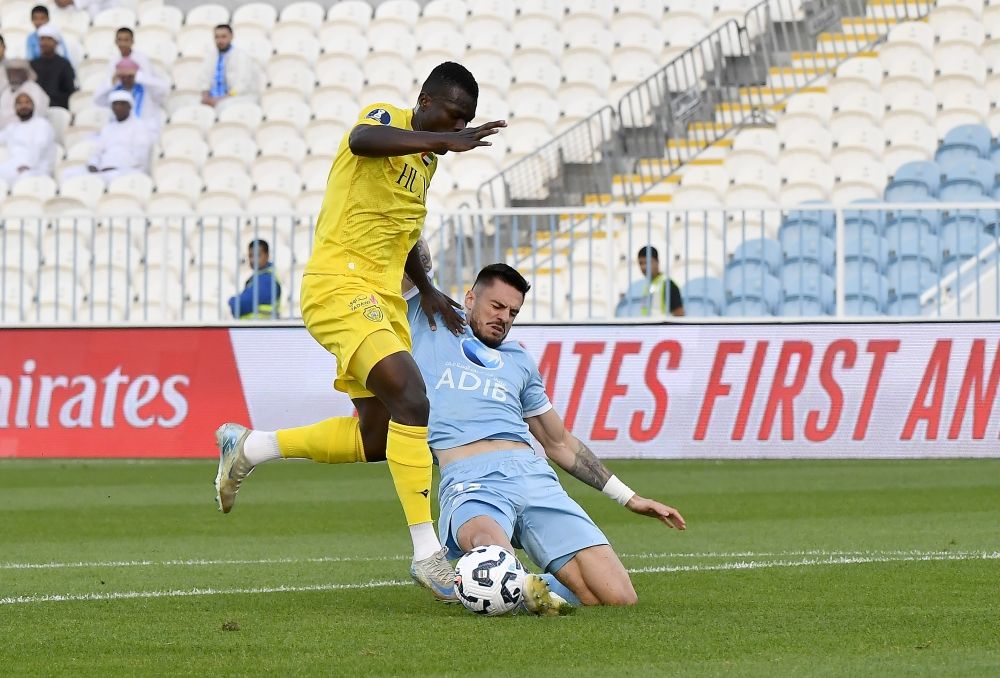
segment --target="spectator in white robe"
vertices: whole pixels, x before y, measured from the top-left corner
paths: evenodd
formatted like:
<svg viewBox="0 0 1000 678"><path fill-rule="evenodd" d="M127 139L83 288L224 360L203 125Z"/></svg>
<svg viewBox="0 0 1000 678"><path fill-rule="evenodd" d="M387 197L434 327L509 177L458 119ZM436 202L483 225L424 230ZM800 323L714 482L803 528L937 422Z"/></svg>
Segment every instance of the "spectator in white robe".
<svg viewBox="0 0 1000 678"><path fill-rule="evenodd" d="M113 119L104 126L96 138L96 148L88 163L88 171L101 177L108 183L117 177L135 173L148 173L153 136L147 125L133 114L133 99L129 92L122 90L113 91L109 96Z"/></svg>
<svg viewBox="0 0 1000 678"><path fill-rule="evenodd" d="M49 97L41 87L35 81L35 74L28 61L24 59L6 59L4 64L8 83L0 92L0 130L18 119L15 110L15 97L21 93L28 93L34 103L34 114L40 117L46 117L49 109Z"/></svg>
<svg viewBox="0 0 1000 678"><path fill-rule="evenodd" d="M25 176L52 176L54 168L56 151L55 131L49 120L36 114L34 102L30 94L22 91L15 98L14 103L17 120L0 131L0 144L7 148L7 158L0 166L0 178L12 184L18 179Z"/></svg>
<svg viewBox="0 0 1000 678"><path fill-rule="evenodd" d="M106 88L96 93L94 99L95 104L100 107L107 107L111 101L110 96L116 92L125 91L132 95L133 107L133 115L145 123L154 134L158 135L164 119L164 108L169 88L168 83L151 72L146 72L131 57L118 60L114 82Z"/></svg>
<svg viewBox="0 0 1000 678"><path fill-rule="evenodd" d="M107 9L122 7L127 8L136 9L137 2L134 0L54 0L57 7L64 12L85 11L89 13L93 19L101 12Z"/></svg>

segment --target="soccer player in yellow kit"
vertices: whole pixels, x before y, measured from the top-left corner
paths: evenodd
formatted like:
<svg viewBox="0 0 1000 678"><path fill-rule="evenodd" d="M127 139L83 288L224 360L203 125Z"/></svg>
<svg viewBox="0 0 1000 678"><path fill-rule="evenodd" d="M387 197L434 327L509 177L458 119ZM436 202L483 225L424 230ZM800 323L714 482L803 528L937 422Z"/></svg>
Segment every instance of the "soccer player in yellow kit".
<svg viewBox="0 0 1000 678"><path fill-rule="evenodd" d="M359 416L331 418L309 426L272 432L251 431L237 424L224 424L215 433L221 456L216 484L219 509L228 513L243 480L257 463L276 458L305 458L340 463L387 460L415 547L410 576L441 600L454 600L454 574L432 525L430 503L432 460L427 441L429 404L421 374L412 357L406 304L399 293L404 271L422 294L422 308L431 320L440 312L452 332L461 332L463 320L454 310L455 303L432 286L421 264L416 245L424 223L426 194L440 155L449 151L462 152L490 144L485 139L506 125L502 120L471 128L466 127L476 114L478 86L470 72L458 63L446 62L435 68L424 83L415 108L409 111L383 103L367 106L341 144L328 179L328 187L317 223L313 254L306 267L301 290L301 308L307 331L337 359L336 388L350 395Z"/></svg>

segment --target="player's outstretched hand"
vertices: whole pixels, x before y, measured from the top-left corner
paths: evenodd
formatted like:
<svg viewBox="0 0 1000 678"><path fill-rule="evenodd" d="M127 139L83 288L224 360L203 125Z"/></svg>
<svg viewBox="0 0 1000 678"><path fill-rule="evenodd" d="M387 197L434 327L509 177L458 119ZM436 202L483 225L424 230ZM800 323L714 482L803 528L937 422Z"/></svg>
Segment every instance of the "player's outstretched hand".
<svg viewBox="0 0 1000 678"><path fill-rule="evenodd" d="M431 330L437 330L436 317L439 313L445 324L450 331L457 336L463 333L466 322L464 318L455 310L461 308L458 303L442 292L436 291L432 294L421 294L420 302L422 310L427 317Z"/></svg>
<svg viewBox="0 0 1000 678"><path fill-rule="evenodd" d="M680 530L686 530L686 524L680 513L674 508L653 500L642 497L636 493L626 504L627 508L635 513L655 518L659 520L668 526Z"/></svg>
<svg viewBox="0 0 1000 678"><path fill-rule="evenodd" d="M448 134L445 142L446 150L456 152L464 152L479 147L492 145L484 138L498 133L500 129L506 127L506 121L493 121L474 128L469 128Z"/></svg>

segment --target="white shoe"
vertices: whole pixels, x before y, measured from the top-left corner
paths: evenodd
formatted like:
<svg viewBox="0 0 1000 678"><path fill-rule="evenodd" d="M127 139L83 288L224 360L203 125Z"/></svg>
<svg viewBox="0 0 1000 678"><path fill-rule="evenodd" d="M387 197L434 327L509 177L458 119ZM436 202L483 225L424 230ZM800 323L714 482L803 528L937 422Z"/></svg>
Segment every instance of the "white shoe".
<svg viewBox="0 0 1000 678"><path fill-rule="evenodd" d="M575 607L556 593L552 592L547 582L537 574L527 574L525 579L522 597L524 608L530 613L541 616L563 616L571 614L575 611Z"/></svg>
<svg viewBox="0 0 1000 678"><path fill-rule="evenodd" d="M430 590L437 599L446 602L459 602L455 589L455 572L446 558L447 549L443 547L438 552L424 559L411 561L410 575L416 584Z"/></svg>
<svg viewBox="0 0 1000 678"><path fill-rule="evenodd" d="M228 423L219 427L215 432L216 442L219 449L220 456L217 476L215 480L215 485L217 493L216 498L219 509L224 513L230 512L235 502L236 495L243 481L253 470L254 466L248 462L244 454L244 444L251 431L245 427L238 424Z"/></svg>

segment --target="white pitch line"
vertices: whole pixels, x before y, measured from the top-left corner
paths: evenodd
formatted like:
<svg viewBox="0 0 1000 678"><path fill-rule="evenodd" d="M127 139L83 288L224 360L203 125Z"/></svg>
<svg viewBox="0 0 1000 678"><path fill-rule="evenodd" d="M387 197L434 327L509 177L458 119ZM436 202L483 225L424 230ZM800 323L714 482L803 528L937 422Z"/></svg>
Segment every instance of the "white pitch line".
<svg viewBox="0 0 1000 678"><path fill-rule="evenodd" d="M900 556L883 555L863 556L843 556L823 558L807 558L799 560L761 561L745 561L707 565L655 566L628 569L629 573L663 573L717 571L752 570L758 569L836 565L905 562L1000 560L1000 552L981 552L983 553L939 554L931 554Z"/></svg>
<svg viewBox="0 0 1000 678"><path fill-rule="evenodd" d="M0 563L0 570L32 570L101 568L188 567L243 565L310 564L378 562L408 561L407 555L369 557L354 556L294 557L254 559L190 559L95 561L23 563L14 562ZM982 551L933 551L911 550L844 551L805 550L797 551L759 552L749 551L727 552L653 552L619 554L623 559L696 558L732 559L737 558L778 558L816 556L830 557L851 556L877 556L980 555Z"/></svg>
<svg viewBox="0 0 1000 678"><path fill-rule="evenodd" d="M356 590L411 585L411 582L396 580L376 580L365 583L337 583L297 586L285 586L221 589L205 588L150 591L137 591L73 594L53 594L0 598L0 605L12 605L53 602L98 601L245 594L259 594L293 592L323 592L343 590ZM761 569L899 562L995 560L1000 560L1000 551L973 554L938 554L887 556L851 556L775 561L745 561L708 565L666 566L628 569L633 574L720 571L752 570Z"/></svg>

